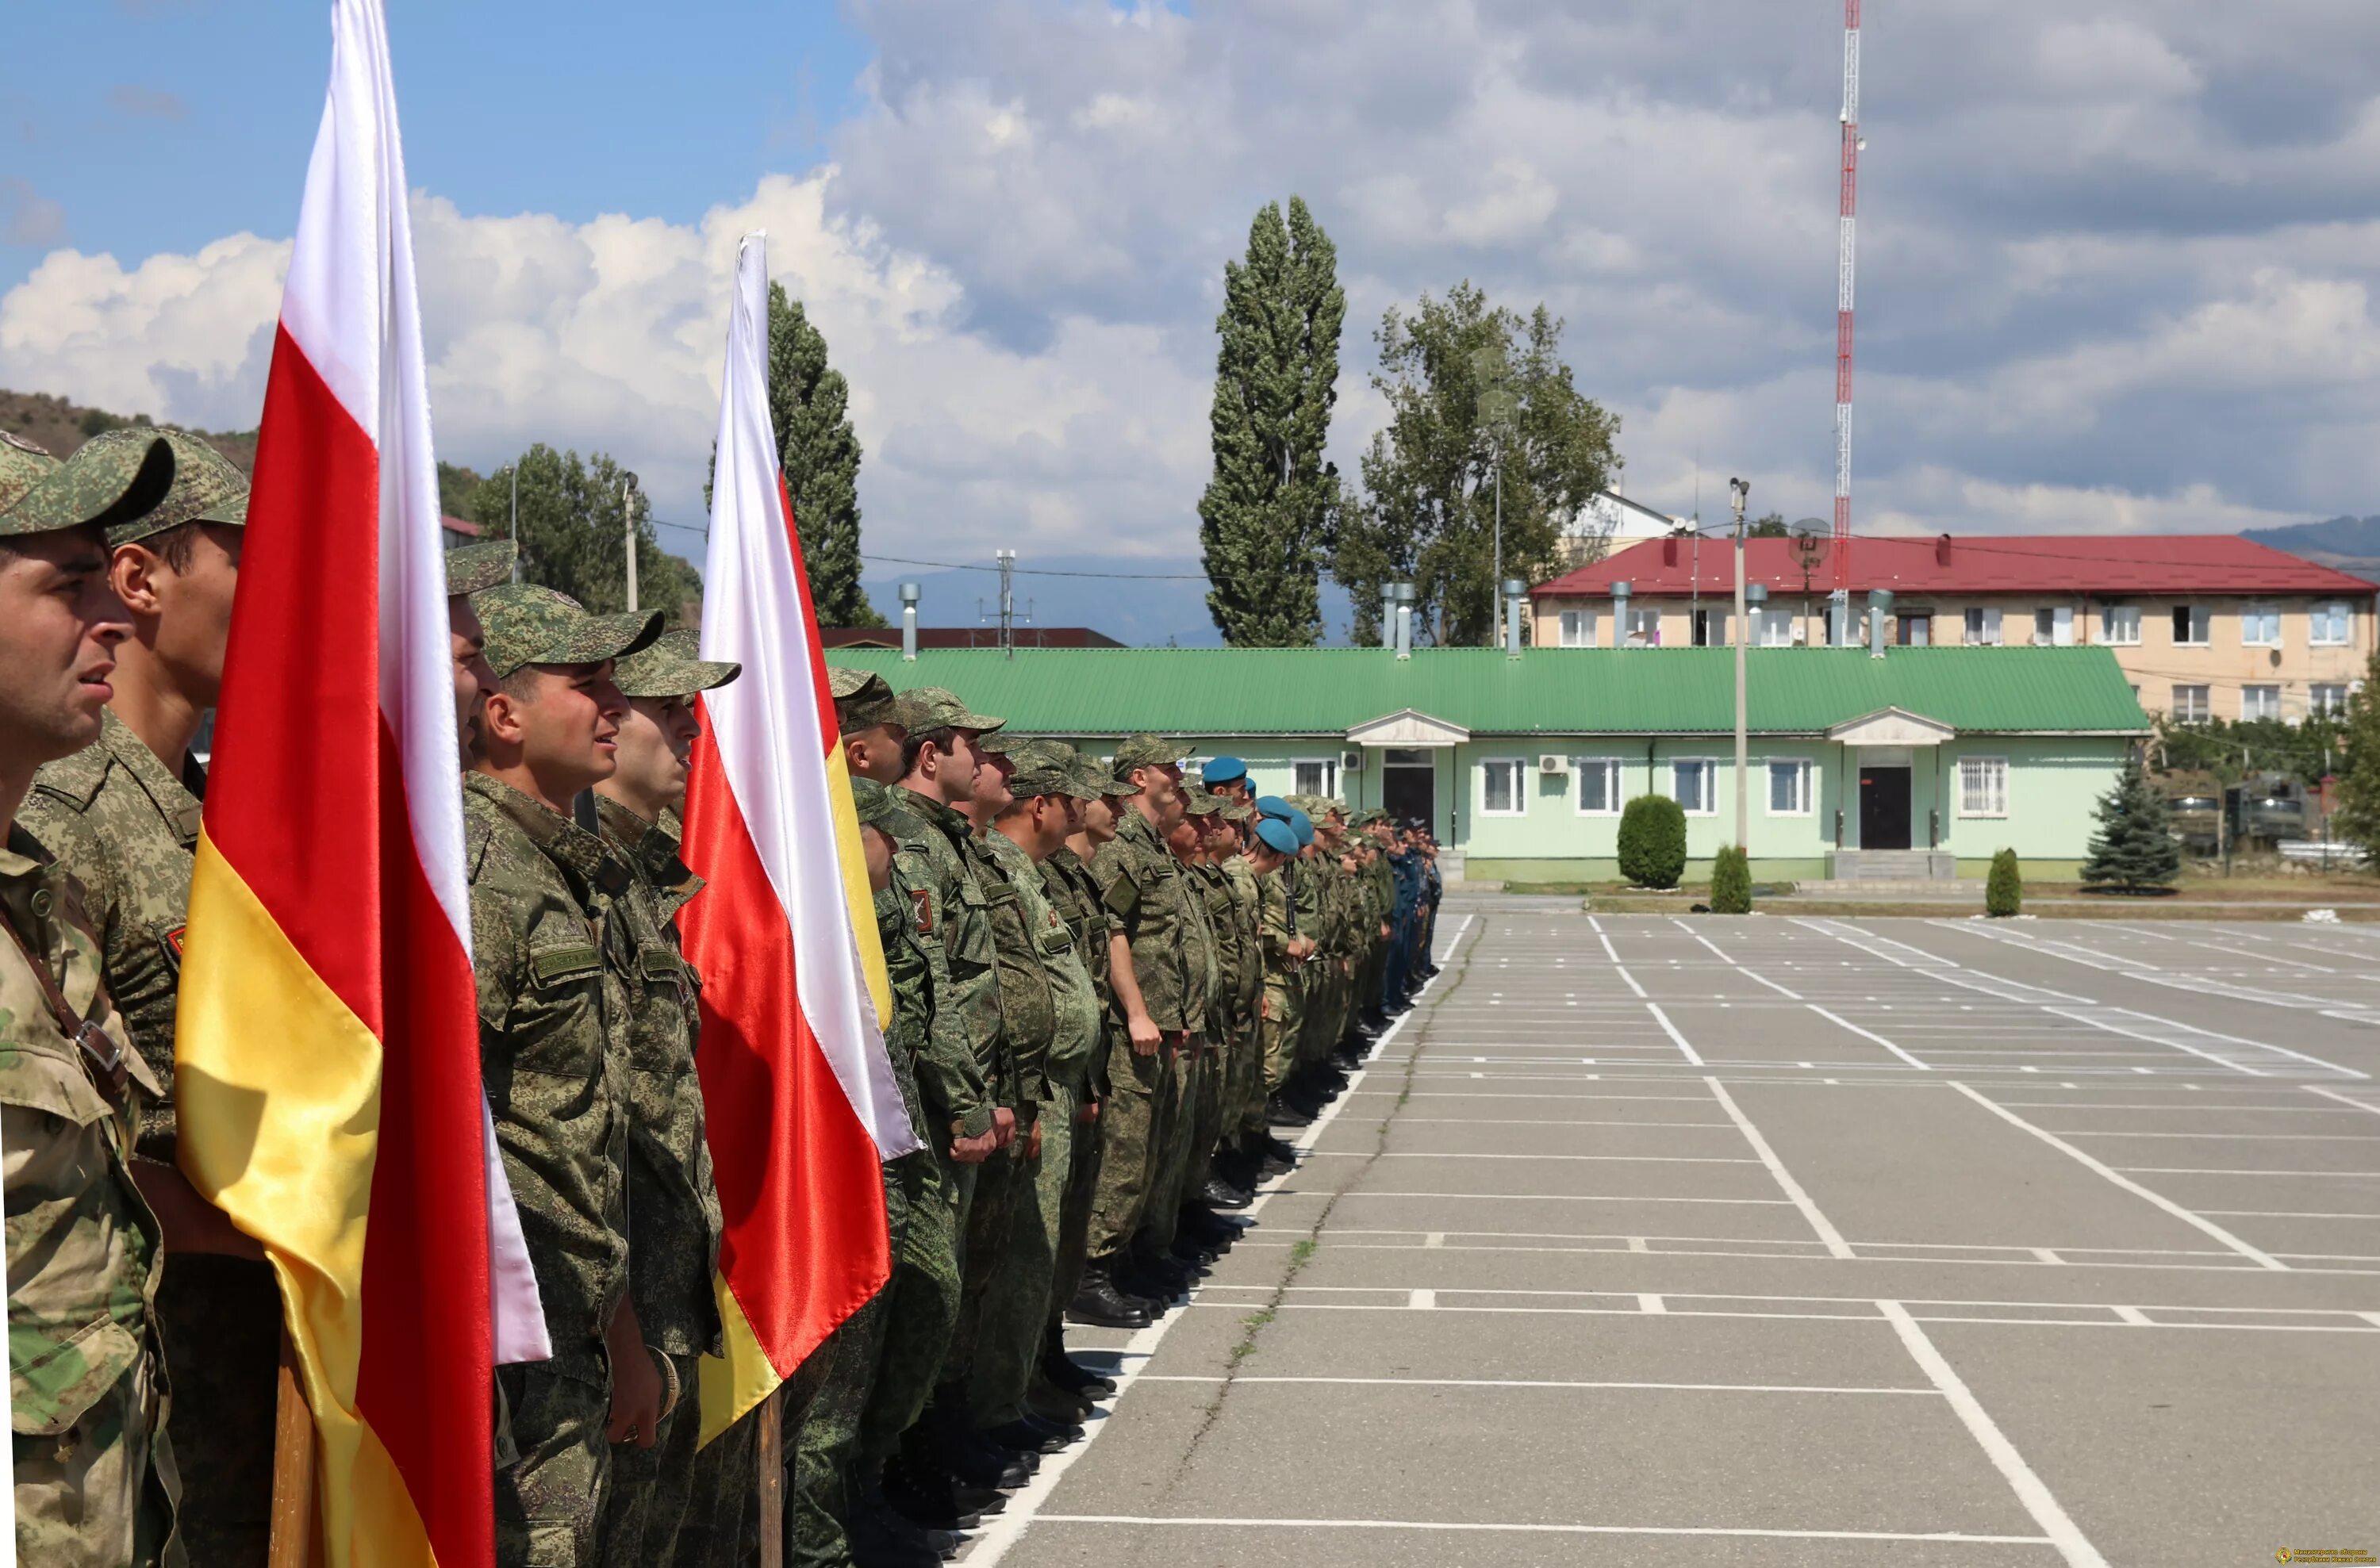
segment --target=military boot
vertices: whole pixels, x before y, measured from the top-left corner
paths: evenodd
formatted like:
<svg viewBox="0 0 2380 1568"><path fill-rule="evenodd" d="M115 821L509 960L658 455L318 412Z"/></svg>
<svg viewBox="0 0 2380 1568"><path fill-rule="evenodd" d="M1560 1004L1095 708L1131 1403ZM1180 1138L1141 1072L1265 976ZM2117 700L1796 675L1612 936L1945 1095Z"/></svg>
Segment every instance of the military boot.
<svg viewBox="0 0 2380 1568"><path fill-rule="evenodd" d="M1148 1328L1152 1320L1148 1310L1119 1289L1113 1278L1109 1260L1090 1259L1083 1268L1079 1287L1065 1314L1069 1321L1089 1326L1131 1329Z"/></svg>

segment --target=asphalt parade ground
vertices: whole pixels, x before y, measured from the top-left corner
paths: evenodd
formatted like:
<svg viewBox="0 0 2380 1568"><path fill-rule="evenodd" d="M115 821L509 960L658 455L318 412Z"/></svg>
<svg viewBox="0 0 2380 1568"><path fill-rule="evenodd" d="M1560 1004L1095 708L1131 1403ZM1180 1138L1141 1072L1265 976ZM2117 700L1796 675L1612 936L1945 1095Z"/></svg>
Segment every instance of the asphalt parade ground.
<svg viewBox="0 0 2380 1568"><path fill-rule="evenodd" d="M1079 1356L1123 1381L1085 1443L1056 1458L968 1548L970 1564L1638 1564L1649 1557L1728 1568L2244 1564L2380 1549L2380 929L2274 923L1588 916L1572 901L1481 898L1442 911L1439 976L1259 1201L1251 1228L1187 1303L1137 1334L1068 1331Z"/></svg>

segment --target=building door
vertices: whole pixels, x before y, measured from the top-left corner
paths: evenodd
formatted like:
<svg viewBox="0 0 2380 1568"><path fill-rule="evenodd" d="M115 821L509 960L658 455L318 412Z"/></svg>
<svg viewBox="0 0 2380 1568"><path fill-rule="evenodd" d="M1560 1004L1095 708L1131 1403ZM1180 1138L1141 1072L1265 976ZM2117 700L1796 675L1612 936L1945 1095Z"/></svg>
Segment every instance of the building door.
<svg viewBox="0 0 2380 1568"><path fill-rule="evenodd" d="M1874 850L1905 850L1911 849L1912 807L1911 803L1912 768L1908 766L1862 766L1859 771L1861 849Z"/></svg>
<svg viewBox="0 0 2380 1568"><path fill-rule="evenodd" d="M1435 827L1434 784L1436 771L1432 752L1426 748L1387 748L1383 756L1382 807L1399 823L1416 818Z"/></svg>

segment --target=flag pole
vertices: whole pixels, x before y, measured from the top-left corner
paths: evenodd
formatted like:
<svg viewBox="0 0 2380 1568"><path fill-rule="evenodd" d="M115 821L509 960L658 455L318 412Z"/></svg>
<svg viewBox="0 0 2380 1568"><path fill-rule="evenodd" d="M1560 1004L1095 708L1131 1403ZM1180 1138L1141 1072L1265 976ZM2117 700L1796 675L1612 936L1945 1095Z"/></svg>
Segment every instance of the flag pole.
<svg viewBox="0 0 2380 1568"><path fill-rule="evenodd" d="M267 1568L319 1568L321 1534L316 1478L314 1421L300 1381L295 1345L285 1329L281 1338L274 1445L273 1482Z"/></svg>
<svg viewBox="0 0 2380 1568"><path fill-rule="evenodd" d="M759 1409L756 1480L759 1517L759 1568L783 1568L784 1467L783 1464L782 1386L768 1395Z"/></svg>

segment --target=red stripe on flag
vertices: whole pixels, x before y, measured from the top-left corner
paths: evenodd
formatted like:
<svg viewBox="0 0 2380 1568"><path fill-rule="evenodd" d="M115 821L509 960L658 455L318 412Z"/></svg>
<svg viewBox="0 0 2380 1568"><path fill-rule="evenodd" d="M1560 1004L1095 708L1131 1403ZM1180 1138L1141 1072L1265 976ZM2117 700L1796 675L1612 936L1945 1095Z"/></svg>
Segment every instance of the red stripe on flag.
<svg viewBox="0 0 2380 1568"><path fill-rule="evenodd" d="M698 846L706 886L678 915L687 948L702 965L701 1032L697 1056L716 1185L724 1218L720 1270L777 1372L787 1377L832 1329L877 1292L890 1275L890 1255L879 1155L800 1008L794 942L786 915L735 803L706 717L695 750L686 817L686 841Z"/></svg>
<svg viewBox="0 0 2380 1568"><path fill-rule="evenodd" d="M810 588L795 517L781 468L776 476L795 583L800 596L805 652L822 739L821 755L832 755L840 742L838 718L834 707Z"/></svg>
<svg viewBox="0 0 2380 1568"><path fill-rule="evenodd" d="M492 1559L492 1336L478 1039L471 971L451 919L431 889L412 837L398 745L382 720L379 699L380 489L377 451L285 330L276 338L262 422L207 805L208 836L314 972L381 1041L382 1074L363 1274L358 1406L395 1464L440 1562L483 1563Z"/></svg>

